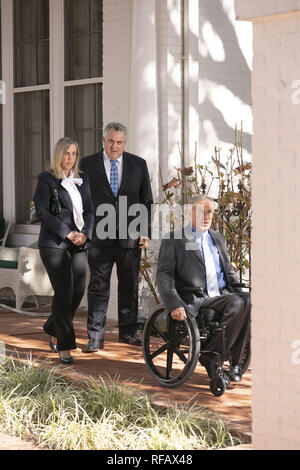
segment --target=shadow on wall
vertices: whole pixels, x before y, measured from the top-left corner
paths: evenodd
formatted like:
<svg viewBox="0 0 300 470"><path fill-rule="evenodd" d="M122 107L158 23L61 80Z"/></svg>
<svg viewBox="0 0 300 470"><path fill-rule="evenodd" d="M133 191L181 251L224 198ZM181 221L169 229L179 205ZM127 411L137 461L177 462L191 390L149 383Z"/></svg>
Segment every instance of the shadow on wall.
<svg viewBox="0 0 300 470"><path fill-rule="evenodd" d="M199 79L203 83L204 89L199 91L203 98L195 107L201 123L211 121L218 140L232 144L235 123L239 124L245 117L244 111L251 120L251 71L241 48L236 31L229 17L228 12L224 10L224 0L209 0L209 2L199 2L199 39L194 35L194 43L199 51ZM250 154L251 150L251 134L244 130L243 135L243 146ZM202 124L199 138L205 142L208 137L205 128ZM221 94L218 102L218 90ZM204 84L210 84L207 88ZM253 40L249 36L249 41Z"/></svg>
<svg viewBox="0 0 300 470"><path fill-rule="evenodd" d="M233 145L235 123L239 126L241 121L247 124L243 129L243 148L251 154L251 127L252 123L251 106L251 72L240 43L241 39L231 19L234 10L234 0L204 0L198 2L199 16L195 20L199 34L189 31L190 55L200 70L190 81L189 86L195 99L190 103L190 111L201 128L196 140L213 153L213 146L223 142ZM180 31L171 11L163 3L156 3L155 18L154 22L151 9L143 20L147 31L156 38L149 50L143 50L143 42L137 41L135 52L144 62L138 89L143 103L151 103L143 109L143 121L138 123L144 137L143 144L158 139L158 159L154 156L150 176L159 181L159 168L163 168L162 175L171 168L165 162L172 162L171 167L175 166L174 155L170 155L166 133L170 132L171 140L175 134L174 129L178 129L182 115L181 102L178 98L178 88L181 80ZM153 123L153 98L156 94L157 103L157 127ZM176 166L180 166L180 154L176 160ZM175 154L177 151L177 142L174 142ZM243 22L240 29L247 30ZM165 37L167 33L169 40L168 45ZM141 154L147 154L144 147ZM135 85L134 94L138 93ZM163 20L167 14L168 21ZM251 36L249 42L253 41Z"/></svg>

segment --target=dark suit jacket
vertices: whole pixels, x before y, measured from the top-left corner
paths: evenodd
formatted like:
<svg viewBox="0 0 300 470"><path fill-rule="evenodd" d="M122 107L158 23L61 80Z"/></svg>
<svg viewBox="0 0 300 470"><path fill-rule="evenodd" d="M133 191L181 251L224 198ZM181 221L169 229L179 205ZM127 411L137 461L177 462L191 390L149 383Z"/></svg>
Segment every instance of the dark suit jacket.
<svg viewBox="0 0 300 470"><path fill-rule="evenodd" d="M135 216L130 216L126 218L126 210L120 202L120 196L127 196L127 210L134 204L143 204L147 210L146 230L139 234L150 237L152 195L150 180L146 161L140 157L126 152L123 153L123 171L121 183L117 197L114 196L106 174L103 157L103 152L82 158L81 163L81 168L88 176L94 207L96 212L92 243L93 247L99 247L111 246L115 240L109 238L101 239L97 236L96 229L100 221L107 218L107 214L97 215L97 209L104 204L110 204L115 209L116 217L116 235L120 240L120 244L125 248L134 248L138 246L138 238L132 238L128 232L128 226L135 218ZM127 222L124 231L126 232L123 240L119 235L120 231L119 222L119 215ZM100 233L105 236L106 228Z"/></svg>
<svg viewBox="0 0 300 470"><path fill-rule="evenodd" d="M61 179L57 180L47 171L39 174L36 190L33 198L35 205L36 213L41 223L41 228L38 242L38 246L66 249L74 245L66 237L72 230L79 231L74 221L72 202L68 192L61 184ZM84 226L81 232L87 236L89 240L79 249L85 249L89 247L92 233L94 218L94 210L87 176L82 173L80 176L83 180L82 186L77 186L82 198ZM49 210L51 189L54 184L58 191L58 197L61 208L61 213L55 216Z"/></svg>
<svg viewBox="0 0 300 470"><path fill-rule="evenodd" d="M170 312L177 308L182 307L186 308L193 316L197 315L202 302L207 295L205 289L205 263L191 229L185 229L169 234L170 239L164 238L162 242L159 254L156 279L161 298L167 309ZM240 282L231 265L225 243L225 237L221 234L212 230L208 230L218 250L226 281L226 287L231 293L243 290L232 286Z"/></svg>

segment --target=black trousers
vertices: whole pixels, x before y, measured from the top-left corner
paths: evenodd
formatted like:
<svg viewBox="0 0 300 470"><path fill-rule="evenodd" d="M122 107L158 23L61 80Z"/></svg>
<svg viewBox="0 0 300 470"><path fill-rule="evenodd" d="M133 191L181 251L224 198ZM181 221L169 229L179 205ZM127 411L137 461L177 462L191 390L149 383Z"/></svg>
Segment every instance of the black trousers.
<svg viewBox="0 0 300 470"><path fill-rule="evenodd" d="M79 251L76 247L68 249L61 249L41 247L39 248L42 261L48 274L54 293L52 304L52 313L48 318L44 326L44 330L47 334L57 338L57 347L59 351L76 349L75 332L74 330L73 319L84 294L86 282L86 251Z"/></svg>
<svg viewBox="0 0 300 470"><path fill-rule="evenodd" d="M206 297L201 305L200 312L202 308L212 309L216 312L215 319L220 325L225 327L225 345L226 353L229 353L233 364L237 364L241 361L245 348L250 343L250 315L251 307L249 294L244 292L230 293L224 289L219 297ZM216 333L209 338L202 348L209 351L216 351L222 355L223 351L223 346L221 334Z"/></svg>
<svg viewBox="0 0 300 470"><path fill-rule="evenodd" d="M117 239L112 246L103 248L92 248L89 250L88 259L90 270L90 281L88 289L88 316L87 327L89 339L104 340L106 321L106 316L110 293L110 281L113 265L116 263L118 281L118 317L119 335L134 334L137 330L138 326L137 322L138 310L138 281L141 253L140 248L127 249L122 247Z"/></svg>

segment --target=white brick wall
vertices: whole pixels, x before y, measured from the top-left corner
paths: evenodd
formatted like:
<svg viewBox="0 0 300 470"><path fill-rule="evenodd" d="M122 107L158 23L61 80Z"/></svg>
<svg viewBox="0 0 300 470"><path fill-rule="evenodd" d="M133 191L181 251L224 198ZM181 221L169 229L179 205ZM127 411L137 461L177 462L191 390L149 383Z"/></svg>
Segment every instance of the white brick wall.
<svg viewBox="0 0 300 470"><path fill-rule="evenodd" d="M244 136L243 140L244 144L245 156L250 155L251 149L252 122L250 84L252 61L251 41L252 35L252 25L248 23L237 23L235 19L234 0L192 0L188 1L190 13L189 17L190 29L188 36L188 51L186 55L189 59L189 130L188 135L189 141L189 158L191 163L194 155L195 142L198 143L200 162L204 163L210 159L215 146L222 148L225 155L232 146L234 138L234 128L243 121Z"/></svg>
<svg viewBox="0 0 300 470"><path fill-rule="evenodd" d="M292 361L292 343L300 338L300 229L299 168L300 164L299 141L299 124L300 106L292 103L292 82L300 78L300 66L297 49L300 39L300 12L288 12L300 4L296 1L276 2L270 0L263 2L237 0L237 16L248 19L254 17L254 52L252 86L254 125L253 148L253 207L252 290L253 412L253 439L254 449L300 449L300 365Z"/></svg>
<svg viewBox="0 0 300 470"><path fill-rule="evenodd" d="M181 167L181 161L178 144L182 147L181 136L182 97L181 82L182 78L181 69L181 9L179 0L167 0L158 2L157 3L156 17L158 30L158 78L159 128L159 166L162 172L163 180L167 181L176 173L173 167Z"/></svg>
<svg viewBox="0 0 300 470"><path fill-rule="evenodd" d="M129 0L103 0L103 22L104 26L103 39L103 72L104 76L103 91L103 117L104 123L117 120L126 124L129 119L128 98L130 86L130 67L131 21L131 6L132 2Z"/></svg>

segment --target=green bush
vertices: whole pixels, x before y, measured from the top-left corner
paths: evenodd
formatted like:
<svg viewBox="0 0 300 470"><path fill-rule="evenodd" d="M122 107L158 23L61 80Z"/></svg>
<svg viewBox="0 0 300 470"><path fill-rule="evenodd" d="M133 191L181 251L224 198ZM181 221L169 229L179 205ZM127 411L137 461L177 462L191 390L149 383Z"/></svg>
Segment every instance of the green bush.
<svg viewBox="0 0 300 470"><path fill-rule="evenodd" d="M47 362L40 364L31 360L23 362L7 358L0 366L0 430L17 435L31 438L42 447L51 449L74 450L106 449L113 450L135 450L139 449L151 450L210 449L231 446L241 442L238 438L233 437L220 417L210 411L188 404L182 407L171 405L167 407L159 407L152 404L152 398L139 393L127 384L122 386L117 379L99 377L98 381L91 378L79 386L70 382L59 373L58 369L51 368Z"/></svg>

